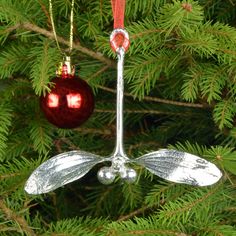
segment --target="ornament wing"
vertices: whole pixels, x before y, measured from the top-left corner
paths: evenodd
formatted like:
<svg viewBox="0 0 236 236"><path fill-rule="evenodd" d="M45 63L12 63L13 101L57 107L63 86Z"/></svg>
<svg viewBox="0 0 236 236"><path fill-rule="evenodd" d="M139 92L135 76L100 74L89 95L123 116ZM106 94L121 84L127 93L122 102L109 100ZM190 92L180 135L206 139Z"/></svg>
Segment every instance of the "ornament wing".
<svg viewBox="0 0 236 236"><path fill-rule="evenodd" d="M213 164L197 156L184 152L173 150L161 149L161 150L153 152L146 154L135 160L135 162L146 167L150 172L164 179L174 182L181 183L198 186L206 186L211 185L217 182L221 178L222 174L220 170Z"/></svg>
<svg viewBox="0 0 236 236"><path fill-rule="evenodd" d="M74 181L82 177L95 165L105 160L100 157L87 152L81 151L71 151L57 155L43 163L33 172L27 181L25 185L25 191L30 194L40 194L49 192L58 188L66 184Z"/></svg>

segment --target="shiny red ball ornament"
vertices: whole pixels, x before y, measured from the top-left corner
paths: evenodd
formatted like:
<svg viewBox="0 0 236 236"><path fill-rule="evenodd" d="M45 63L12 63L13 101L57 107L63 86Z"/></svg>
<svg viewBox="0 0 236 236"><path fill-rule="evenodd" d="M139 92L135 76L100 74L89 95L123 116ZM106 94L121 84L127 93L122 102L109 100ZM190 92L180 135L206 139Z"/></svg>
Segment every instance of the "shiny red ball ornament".
<svg viewBox="0 0 236 236"><path fill-rule="evenodd" d="M85 122L89 118L93 112L94 106L94 98L92 90L88 84L83 80L76 76L67 72L67 66L63 65L62 71L61 75L56 77L52 81L54 85L50 92L44 96L40 96L40 105L43 112L48 121L59 128L67 129L71 128L75 128L79 126Z"/></svg>

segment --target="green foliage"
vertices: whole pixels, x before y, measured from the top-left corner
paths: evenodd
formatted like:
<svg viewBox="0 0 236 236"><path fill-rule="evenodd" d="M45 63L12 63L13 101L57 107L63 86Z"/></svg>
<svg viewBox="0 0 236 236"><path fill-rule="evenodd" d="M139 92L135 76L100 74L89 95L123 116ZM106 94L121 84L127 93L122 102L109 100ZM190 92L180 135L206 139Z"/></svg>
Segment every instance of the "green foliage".
<svg viewBox="0 0 236 236"><path fill-rule="evenodd" d="M99 26L97 22L92 22L93 17L92 13L87 13L78 17L78 23L79 21L78 29L79 33L83 36L82 37L87 39L88 37L90 40L94 40L96 39L98 34L100 34L101 30L100 32Z"/></svg>
<svg viewBox="0 0 236 236"><path fill-rule="evenodd" d="M1 22L6 22L9 24L16 24L29 21L34 21L38 22L41 20L45 19L45 17L42 13L39 2L31 0L14 1L15 0L1 0L0 13L0 18Z"/></svg>
<svg viewBox="0 0 236 236"><path fill-rule="evenodd" d="M198 2L190 1L182 1L182 2L174 0L172 4L166 4L162 7L158 16L157 17L158 22L161 28L164 29L164 33L166 36L170 36L170 35L174 30L178 34L183 34L189 31L191 31L191 27L195 27L200 25L203 20L203 15L202 8L196 3ZM186 4L191 4L191 8L194 9L193 11L186 6Z"/></svg>
<svg viewBox="0 0 236 236"><path fill-rule="evenodd" d="M230 100L223 100L216 105L213 112L213 117L215 122L219 124L219 128L221 129L225 127L227 127L232 128L233 126L234 117L236 113L236 109L235 104L232 100L228 99Z"/></svg>
<svg viewBox="0 0 236 236"><path fill-rule="evenodd" d="M218 146L217 147L213 147L209 150L207 151L206 156L208 157L215 158L221 162L221 164L225 169L226 170L234 174L236 174L235 169L236 166L235 159L236 152L233 149L233 148Z"/></svg>
<svg viewBox="0 0 236 236"><path fill-rule="evenodd" d="M23 188L28 177L36 167L49 158L59 153L76 149L83 150L104 156L110 155L114 149L115 137L116 56L109 46L109 35L112 30L112 11L110 1L94 0L76 0L74 15L74 48L72 54L72 61L76 66L78 75L90 84L95 94L96 107L94 113L86 123L73 130L58 129L47 122L39 108L38 97L49 92L58 64L63 58L57 48L52 30L48 0L0 0L0 179L0 236L21 235L31 236L40 235L86 235L109 236L142 235L217 236L221 235L232 236L236 235L235 187L236 183L236 62L235 1L210 0L126 0L125 26L130 35L131 44L126 56L125 67L125 124L124 141L127 154L132 158L166 147L198 155L212 162L222 170L224 176L217 184L211 187L198 188L164 181L141 167L136 167L139 179L132 185L117 178L111 186L103 186L98 182L96 174L102 164L95 167L83 178L45 195L33 196L26 194ZM61 49L65 54L68 52L71 0L52 0L55 25Z"/></svg>
<svg viewBox="0 0 236 236"><path fill-rule="evenodd" d="M195 66L189 69L189 71L185 73L185 79L182 86L182 97L187 101L193 102L194 101L198 98L199 90L199 81L201 80L202 72L202 68L198 65Z"/></svg>
<svg viewBox="0 0 236 236"><path fill-rule="evenodd" d="M131 39L131 44L128 53L133 54L139 53L144 54L150 52L154 48L162 46L163 42L162 41L162 34L161 36L162 29L158 28L157 26L157 22L151 18L149 17L150 18L146 18L141 21L135 22L127 28L127 29L130 34Z"/></svg>
<svg viewBox="0 0 236 236"><path fill-rule="evenodd" d="M46 159L44 158L39 158L33 162L26 159L26 158L22 157L17 159L16 158L12 161L7 161L2 165L1 166L0 171L1 185L0 189L1 195L2 196L6 195L7 196L11 193L15 194L19 194L22 196L19 198L24 198L27 196L23 193L22 189L25 183L25 179L42 161Z"/></svg>
<svg viewBox="0 0 236 236"><path fill-rule="evenodd" d="M192 26L193 30L185 32L182 34L182 38L179 39L178 45L181 49L183 52L187 52L196 56L199 56L204 58L208 58L213 57L213 56L217 51L218 47L216 39L211 35L201 31L196 27L197 28L193 28L196 26Z"/></svg>
<svg viewBox="0 0 236 236"><path fill-rule="evenodd" d="M168 202L177 198L181 196L185 193L186 193L186 186L178 185L174 183L162 182L160 181L159 183L154 185L151 189L149 193L145 197L145 203L146 203L148 207L156 207L161 205L165 202Z"/></svg>
<svg viewBox="0 0 236 236"><path fill-rule="evenodd" d="M225 85L225 82L227 78L224 74L224 68L217 67L210 65L210 70L207 70L207 73L204 73L202 77L202 80L200 84L200 88L202 92L202 96L205 97L207 97L207 102L210 103L214 100L220 100L222 91Z"/></svg>
<svg viewBox="0 0 236 236"><path fill-rule="evenodd" d="M80 236L86 235L90 236L94 235L86 229L84 221L84 219L78 219L80 220L74 219L68 219L70 220L65 220L59 221L55 224L50 225L49 229L45 235L56 234L64 234L73 236L75 235L77 236L82 235ZM105 222L100 222L103 223ZM85 220L86 222L86 219Z"/></svg>
<svg viewBox="0 0 236 236"><path fill-rule="evenodd" d="M0 76L3 80L3 78L8 78L12 75L17 73L24 74L29 68L29 64L28 49L26 45L18 44L12 44L7 47L7 50L2 51L1 54L1 58L0 63L1 69Z"/></svg>
<svg viewBox="0 0 236 236"><path fill-rule="evenodd" d="M8 107L10 106L2 105L0 107L0 125L1 123L0 130L0 160L2 160L4 158L7 146L8 146L7 144L8 136L10 132L10 128L12 124L12 110Z"/></svg>
<svg viewBox="0 0 236 236"><path fill-rule="evenodd" d="M129 60L129 64L127 69L125 73L126 78L131 84L130 88L133 95L141 100L145 94L149 94L151 90L156 84L161 75L161 74L166 75L174 70L177 63L179 59L178 54L172 53L170 50L164 49L154 53L143 55L137 55Z"/></svg>
<svg viewBox="0 0 236 236"><path fill-rule="evenodd" d="M184 100L193 101L199 96L199 92L201 91L202 98L206 97L207 102L210 103L213 101L221 100L222 91L225 86L227 78L224 67L217 66L211 63L205 63L203 64L199 64L191 68L185 75L187 79L185 80L183 85L182 88L182 96L186 99Z"/></svg>
<svg viewBox="0 0 236 236"><path fill-rule="evenodd" d="M55 48L50 47L50 44L48 40L44 40L44 41L41 46L40 44L38 47L34 47L30 55L33 59L34 58L30 73L34 90L37 95L45 94L50 91L49 85L50 77L52 77L55 73L55 65L58 64L59 58L59 54L57 49Z"/></svg>
<svg viewBox="0 0 236 236"><path fill-rule="evenodd" d="M29 124L30 128L30 139L31 139L33 143L34 149L40 153L45 154L47 153L50 147L53 140L51 136L52 136L51 131L47 123L46 125L42 120L37 120L33 121Z"/></svg>
<svg viewBox="0 0 236 236"><path fill-rule="evenodd" d="M150 16L150 14L154 15L155 14L154 12L159 10L159 7L163 5L163 4L167 2L166 0L153 0L147 1L137 0L134 5L134 2L131 0L127 0L126 7L126 13L125 11L127 18L125 19L129 20L130 19L134 20L136 19L140 19L140 15L143 18L147 16Z"/></svg>

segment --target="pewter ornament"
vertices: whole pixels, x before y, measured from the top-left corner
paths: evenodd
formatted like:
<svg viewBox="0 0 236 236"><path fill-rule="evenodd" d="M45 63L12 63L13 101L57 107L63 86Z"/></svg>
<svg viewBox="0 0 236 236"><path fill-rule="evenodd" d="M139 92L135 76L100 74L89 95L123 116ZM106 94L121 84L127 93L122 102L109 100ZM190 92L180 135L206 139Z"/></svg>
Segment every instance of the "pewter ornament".
<svg viewBox="0 0 236 236"><path fill-rule="evenodd" d="M188 153L172 150L164 149L146 154L136 159L129 159L125 152L123 142L123 108L124 86L123 72L124 66L125 49L122 47L116 50L118 59L117 70L117 87L116 110L116 144L113 154L108 158L101 157L84 151L72 151L57 155L39 166L32 174L26 183L24 190L30 194L37 194L46 193L64 185L79 179L85 175L94 165L106 161L111 161L111 167L104 167L100 169L97 175L100 182L104 184L108 184L112 183L117 175L128 182L134 182L137 176L136 171L126 166L127 163L135 163L143 166L152 173L164 179L174 182L200 186L207 186L215 183L221 178L222 174L218 168L213 164L197 156Z"/></svg>
<svg viewBox="0 0 236 236"><path fill-rule="evenodd" d="M55 156L42 164L32 173L30 177L27 181L25 185L25 191L30 194L40 194L49 192L58 188L64 185L74 181L82 177L95 165L99 163L105 161L101 157L87 152L81 151L69 151L71 152L66 152Z"/></svg>
<svg viewBox="0 0 236 236"><path fill-rule="evenodd" d="M142 165L152 173L164 179L174 182L181 183L198 186L206 186L211 185L217 182L221 178L222 174L218 168L213 164L197 156L184 152L173 150L161 149L161 150L153 152L146 154L133 161L141 165Z"/></svg>

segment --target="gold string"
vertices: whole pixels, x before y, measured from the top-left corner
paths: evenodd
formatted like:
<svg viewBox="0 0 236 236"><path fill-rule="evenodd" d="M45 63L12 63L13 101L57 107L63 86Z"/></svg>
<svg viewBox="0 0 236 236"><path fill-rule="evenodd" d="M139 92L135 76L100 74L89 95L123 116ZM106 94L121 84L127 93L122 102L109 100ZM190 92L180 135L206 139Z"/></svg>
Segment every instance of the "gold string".
<svg viewBox="0 0 236 236"><path fill-rule="evenodd" d="M74 22L74 13L73 15L74 11L74 0L72 0L71 7L70 23L70 41L69 54L73 53L72 52L73 46L73 32L74 24L73 26Z"/></svg>
<svg viewBox="0 0 236 236"><path fill-rule="evenodd" d="M57 46L58 50L62 53L60 54L65 54L62 51L58 41L57 35L55 27L55 25L53 17L53 11L52 0L49 0L49 11L51 22L53 32L54 36ZM73 28L74 14L74 0L72 0L71 7L70 24L70 37L69 50L69 54L71 54L73 47L73 30L74 26Z"/></svg>

